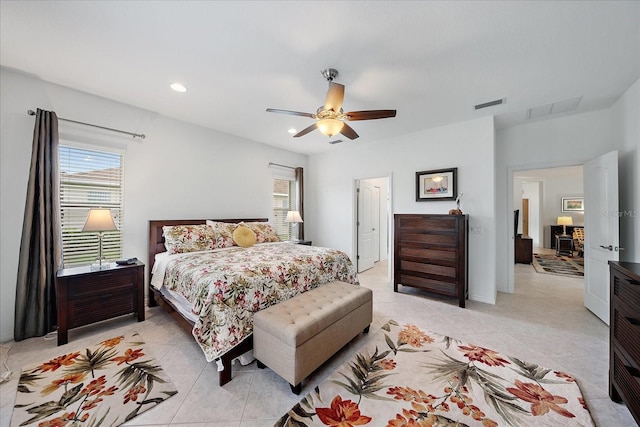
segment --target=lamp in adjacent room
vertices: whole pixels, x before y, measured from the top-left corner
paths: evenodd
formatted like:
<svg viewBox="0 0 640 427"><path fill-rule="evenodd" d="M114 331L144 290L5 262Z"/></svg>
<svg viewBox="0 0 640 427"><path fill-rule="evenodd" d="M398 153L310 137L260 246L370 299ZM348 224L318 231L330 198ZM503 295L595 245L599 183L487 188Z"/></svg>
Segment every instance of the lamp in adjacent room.
<svg viewBox="0 0 640 427"><path fill-rule="evenodd" d="M559 216L557 219L557 225L562 225L563 227L563 232L562 236L567 236L566 230L566 226L569 225L573 225L572 222L572 217L568 216Z"/></svg>
<svg viewBox="0 0 640 427"><path fill-rule="evenodd" d="M291 241L296 241L299 239L297 238L298 234L297 231L298 223L302 223L303 221L299 212L300 211L288 211L287 216L285 221L289 223L293 223L291 238Z"/></svg>
<svg viewBox="0 0 640 427"><path fill-rule="evenodd" d="M90 209L90 210L83 228L81 232L97 232L99 239L99 256L93 266L98 269L102 269L108 267L108 263L103 265L103 233L109 231L116 231L117 229L110 210L101 208Z"/></svg>

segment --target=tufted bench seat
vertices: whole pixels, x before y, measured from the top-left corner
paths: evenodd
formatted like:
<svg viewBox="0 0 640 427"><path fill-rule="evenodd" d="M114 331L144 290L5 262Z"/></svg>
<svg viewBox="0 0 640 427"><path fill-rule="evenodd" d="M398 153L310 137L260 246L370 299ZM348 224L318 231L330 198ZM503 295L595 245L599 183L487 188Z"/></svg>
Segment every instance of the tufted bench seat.
<svg viewBox="0 0 640 427"><path fill-rule="evenodd" d="M316 288L256 313L253 320L253 334L254 356L258 361L258 367L262 368L266 365L290 383L293 392L299 394L301 387L301 381L321 365L362 331L368 332L372 317L372 291L368 288L337 281Z"/></svg>

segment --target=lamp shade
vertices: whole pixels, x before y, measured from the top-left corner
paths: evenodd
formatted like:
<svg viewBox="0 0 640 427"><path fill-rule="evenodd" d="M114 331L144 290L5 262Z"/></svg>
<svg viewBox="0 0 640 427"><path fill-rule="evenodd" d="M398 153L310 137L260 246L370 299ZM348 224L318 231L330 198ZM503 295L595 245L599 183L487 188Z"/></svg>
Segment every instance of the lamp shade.
<svg viewBox="0 0 640 427"><path fill-rule="evenodd" d="M557 225L565 225L563 226L569 225L573 225L572 222L572 217L568 216L559 216L557 219Z"/></svg>
<svg viewBox="0 0 640 427"><path fill-rule="evenodd" d="M336 119L326 118L328 119L323 119L318 122L317 126L321 133L327 136L331 137L336 134L340 132L344 126L344 123L341 121Z"/></svg>
<svg viewBox="0 0 640 427"><path fill-rule="evenodd" d="M303 221L298 211L289 211L286 218L286 222L293 223L302 223Z"/></svg>
<svg viewBox="0 0 640 427"><path fill-rule="evenodd" d="M118 230L114 222L113 218L109 209L99 209L90 209L89 213L83 228L81 232L96 232L113 231Z"/></svg>

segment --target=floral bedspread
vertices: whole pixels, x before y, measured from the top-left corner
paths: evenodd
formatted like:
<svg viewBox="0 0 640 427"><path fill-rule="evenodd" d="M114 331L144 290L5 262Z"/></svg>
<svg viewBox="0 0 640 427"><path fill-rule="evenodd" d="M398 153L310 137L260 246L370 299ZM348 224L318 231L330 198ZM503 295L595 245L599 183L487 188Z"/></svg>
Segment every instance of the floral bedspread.
<svg viewBox="0 0 640 427"><path fill-rule="evenodd" d="M193 306L192 310L197 317L193 330L193 335L203 350L208 361L218 358L249 336L253 327L253 313L323 284L338 280L358 285L357 273L350 259L344 252L333 249L287 243L268 243L245 248L236 247L224 250L184 254L167 264L163 285L185 297Z"/></svg>
<svg viewBox="0 0 640 427"><path fill-rule="evenodd" d="M485 427L508 426L594 426L593 422L575 379L569 374L522 361L489 349L461 342L452 338L425 331L414 325L402 324L391 320L346 363L292 408L277 422L275 426L385 426L389 427L418 426L480 426Z"/></svg>

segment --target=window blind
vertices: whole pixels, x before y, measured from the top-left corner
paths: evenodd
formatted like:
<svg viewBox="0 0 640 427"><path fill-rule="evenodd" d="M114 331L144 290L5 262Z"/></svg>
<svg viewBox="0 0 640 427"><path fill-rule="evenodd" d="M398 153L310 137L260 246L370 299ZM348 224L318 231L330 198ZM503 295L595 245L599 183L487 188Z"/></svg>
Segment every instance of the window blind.
<svg viewBox="0 0 640 427"><path fill-rule="evenodd" d="M295 181L292 179L274 178L273 183L273 221L272 226L275 230L282 240L289 240L291 236L291 224L285 221L289 210L295 210Z"/></svg>
<svg viewBox="0 0 640 427"><path fill-rule="evenodd" d="M121 230L123 218L123 154L106 152L61 145L59 149L60 194L62 247L63 263L65 267L90 264L98 258L99 250L98 233L81 233L90 208L105 208L110 209L118 230L113 232L105 232L103 236L103 258L108 261L121 258L122 251Z"/></svg>

